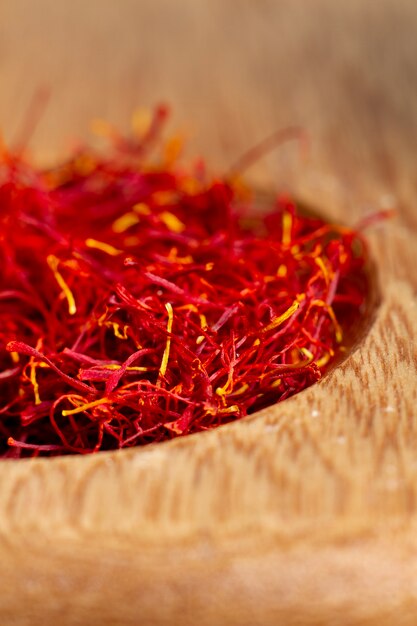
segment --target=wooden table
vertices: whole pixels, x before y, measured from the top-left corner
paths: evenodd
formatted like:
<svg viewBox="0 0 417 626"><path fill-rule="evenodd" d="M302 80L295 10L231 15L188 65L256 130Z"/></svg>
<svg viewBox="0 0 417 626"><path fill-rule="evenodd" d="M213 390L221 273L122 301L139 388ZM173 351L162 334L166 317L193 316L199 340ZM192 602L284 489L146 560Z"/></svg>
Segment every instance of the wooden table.
<svg viewBox="0 0 417 626"><path fill-rule="evenodd" d="M381 302L369 331L350 358L319 384L280 405L216 431L142 449L93 456L0 463L0 613L2 626L181 624L187 626L284 625L413 625L417 624L417 421L416 408L417 166L417 3L413 0L348 1L316 0L210 0L117 0L2 0L0 7L0 120L9 141L17 135L34 90L41 84L51 87L51 101L30 145L40 160L55 158L86 133L92 117L106 117L126 128L132 109L164 99L173 104L173 126L189 136L189 155L203 153L217 173L270 130L294 123L304 126L313 140L309 162L300 161L295 146L285 146L250 171L253 181L289 191L318 207L324 215L351 223L369 212L393 206L399 217L369 233L380 282Z"/></svg>

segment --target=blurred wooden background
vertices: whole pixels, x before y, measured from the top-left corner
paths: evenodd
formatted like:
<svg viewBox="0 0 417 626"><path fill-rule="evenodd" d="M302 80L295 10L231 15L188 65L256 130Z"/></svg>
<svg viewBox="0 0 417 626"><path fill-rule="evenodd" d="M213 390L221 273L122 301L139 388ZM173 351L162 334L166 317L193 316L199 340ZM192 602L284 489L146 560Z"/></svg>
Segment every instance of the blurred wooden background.
<svg viewBox="0 0 417 626"><path fill-rule="evenodd" d="M263 160L250 174L257 181L275 188L285 188L319 207L324 214L350 223L376 209L396 207L399 217L369 233L379 272L383 299L370 332L350 359L315 387L248 420L213 432L141 450L88 457L0 464L0 612L2 625L156 624L208 625L415 625L417 621L417 443L416 388L417 187L416 166L417 124L417 3L413 0L351 0L343 3L330 0L71 0L0 0L0 125L9 142L16 136L34 92L40 86L49 87L52 97L30 145L36 158L45 161L60 157L76 141L87 138L91 119L102 116L127 129L132 110L164 100L173 106L172 126L190 137L188 155L204 154L213 171L221 172L234 158L272 130L290 124L302 124L312 137L312 150L309 162L300 162L295 146L286 146Z"/></svg>

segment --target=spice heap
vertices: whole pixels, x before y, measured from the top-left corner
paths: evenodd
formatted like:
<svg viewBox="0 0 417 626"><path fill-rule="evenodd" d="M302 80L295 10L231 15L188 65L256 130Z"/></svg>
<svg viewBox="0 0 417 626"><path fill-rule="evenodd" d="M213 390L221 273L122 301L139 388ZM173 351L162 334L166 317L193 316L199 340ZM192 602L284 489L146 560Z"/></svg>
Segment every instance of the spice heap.
<svg viewBox="0 0 417 626"><path fill-rule="evenodd" d="M39 171L19 157L3 151L0 164L0 252L2 272L0 278L0 455L10 457L85 453L140 445L213 428L285 399L315 382L344 348L344 337L358 320L366 299L365 247L359 233L299 214L291 199L277 198L266 217L257 217L251 197L236 180L209 180L201 162L185 171L175 160L179 145L175 138L160 148L159 133L166 111L158 108L147 129L135 138L124 139L111 130L111 145L104 155L91 149L80 149L69 161L53 170Z"/></svg>

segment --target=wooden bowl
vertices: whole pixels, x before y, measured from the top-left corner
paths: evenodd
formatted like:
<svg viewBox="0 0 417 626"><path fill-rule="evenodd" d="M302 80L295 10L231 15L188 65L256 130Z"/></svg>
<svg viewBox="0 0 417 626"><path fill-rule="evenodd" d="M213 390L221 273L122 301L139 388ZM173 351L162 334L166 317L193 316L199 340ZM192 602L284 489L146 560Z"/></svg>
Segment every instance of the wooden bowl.
<svg viewBox="0 0 417 626"><path fill-rule="evenodd" d="M417 498L416 337L417 197L415 154L417 134L417 4L412 0L349 1L313 0L247 2L182 0L102 1L3 0L0 39L2 90L0 117L7 139L15 138L34 89L45 83L51 88L51 101L31 144L36 157L47 160L62 153L70 137L83 137L92 117L104 115L123 127L135 105L149 105L162 96L173 104L175 125L191 136L190 154L203 153L218 172L272 129L294 123L303 124L313 140L309 163L300 163L293 148L286 147L251 171L253 181L290 190L331 217L351 224L370 211L390 207L398 210L398 217L369 231L372 253L380 279L381 300L373 323L355 351L322 382L283 403L218 430L140 449L98 455L0 463L0 612L2 625L183 625L413 625L417 623Z"/></svg>

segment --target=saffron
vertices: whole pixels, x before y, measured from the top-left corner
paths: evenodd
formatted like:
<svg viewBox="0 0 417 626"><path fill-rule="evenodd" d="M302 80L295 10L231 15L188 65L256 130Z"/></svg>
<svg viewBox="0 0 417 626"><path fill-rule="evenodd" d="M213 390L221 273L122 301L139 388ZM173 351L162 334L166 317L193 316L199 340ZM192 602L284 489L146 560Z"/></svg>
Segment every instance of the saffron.
<svg viewBox="0 0 417 626"><path fill-rule="evenodd" d="M242 190L239 174L259 153L251 150L223 180L210 180L200 162L186 171L177 162L181 142L177 137L163 145L159 137L167 109L159 108L147 125L142 121L134 137L122 138L113 128L96 123L111 141L105 154L84 148L58 167L44 171L33 167L21 153L2 152L0 159L0 254L2 270L0 278L0 456L12 458L94 452L147 444L205 430L230 422L287 398L319 380L346 348L351 334L366 307L368 285L366 244L360 232L301 213L291 198L275 198L265 217L255 210L250 189ZM281 137L300 135L299 129L291 129Z"/></svg>

